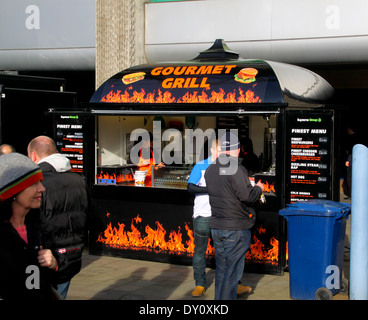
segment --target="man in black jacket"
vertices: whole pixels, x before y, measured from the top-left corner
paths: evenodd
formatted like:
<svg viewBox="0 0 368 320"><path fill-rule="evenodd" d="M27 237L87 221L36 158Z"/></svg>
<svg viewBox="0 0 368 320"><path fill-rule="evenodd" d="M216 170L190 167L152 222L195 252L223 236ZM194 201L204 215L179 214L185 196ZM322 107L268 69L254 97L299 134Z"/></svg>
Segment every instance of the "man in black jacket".
<svg viewBox="0 0 368 320"><path fill-rule="evenodd" d="M44 179L42 182L46 190L43 195L41 209L40 223L39 224L43 238L42 240L45 248L51 249L58 262L58 269L54 274L52 281L55 288L64 299L66 297L72 277L79 273L81 266L81 260L84 243L85 226L88 207L88 201L85 183L83 178L79 174L70 172L71 167L69 159L57 152L55 143L51 138L44 136L38 136L29 143L27 151L30 159L40 166Z"/></svg>
<svg viewBox="0 0 368 320"><path fill-rule="evenodd" d="M228 131L221 139L221 153L217 160L209 166L205 173L205 177L212 213L210 224L212 236L215 248L216 269L215 278L215 300L236 300L238 282L242 275L244 270L244 261L246 253L250 246L251 237L250 228L255 224L255 212L251 205L260 198L264 189L263 184L259 182L253 187L250 182L246 168L238 163L239 159L240 145L237 136Z"/></svg>

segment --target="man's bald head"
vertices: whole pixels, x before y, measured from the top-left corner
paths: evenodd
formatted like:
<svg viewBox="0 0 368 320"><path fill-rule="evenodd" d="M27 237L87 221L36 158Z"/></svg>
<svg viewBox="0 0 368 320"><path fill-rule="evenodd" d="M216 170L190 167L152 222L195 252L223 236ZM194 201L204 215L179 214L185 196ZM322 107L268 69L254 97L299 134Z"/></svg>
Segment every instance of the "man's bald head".
<svg viewBox="0 0 368 320"><path fill-rule="evenodd" d="M39 136L35 138L29 143L27 150L28 156L33 162L37 163L44 158L53 154L58 153L54 140L49 137L45 136Z"/></svg>

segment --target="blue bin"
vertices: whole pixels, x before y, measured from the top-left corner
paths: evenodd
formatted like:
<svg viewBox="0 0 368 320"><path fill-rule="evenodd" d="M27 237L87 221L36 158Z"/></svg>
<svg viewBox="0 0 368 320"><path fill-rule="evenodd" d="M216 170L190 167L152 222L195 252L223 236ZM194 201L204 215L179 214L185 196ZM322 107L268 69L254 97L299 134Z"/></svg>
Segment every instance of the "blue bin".
<svg viewBox="0 0 368 320"><path fill-rule="evenodd" d="M343 203L324 200L308 200L310 201L290 204L286 208L279 211L280 215L285 217L288 223L288 251L289 255L288 259L290 282L290 297L294 299L311 300L318 299L325 300L332 299L333 295L341 291L347 291L347 286L346 281L342 278L343 256L346 225L346 220L350 213L350 204Z"/></svg>

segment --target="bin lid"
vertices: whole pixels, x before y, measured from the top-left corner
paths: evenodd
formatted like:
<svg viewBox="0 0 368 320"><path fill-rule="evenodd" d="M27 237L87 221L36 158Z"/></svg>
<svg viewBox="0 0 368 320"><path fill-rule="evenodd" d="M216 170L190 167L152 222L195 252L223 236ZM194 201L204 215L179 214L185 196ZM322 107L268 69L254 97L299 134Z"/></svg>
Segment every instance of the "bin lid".
<svg viewBox="0 0 368 320"><path fill-rule="evenodd" d="M316 216L335 217L341 217L350 213L350 204L326 200L313 199L308 201L289 204L287 206L285 209L280 210L279 214L283 216L300 215Z"/></svg>

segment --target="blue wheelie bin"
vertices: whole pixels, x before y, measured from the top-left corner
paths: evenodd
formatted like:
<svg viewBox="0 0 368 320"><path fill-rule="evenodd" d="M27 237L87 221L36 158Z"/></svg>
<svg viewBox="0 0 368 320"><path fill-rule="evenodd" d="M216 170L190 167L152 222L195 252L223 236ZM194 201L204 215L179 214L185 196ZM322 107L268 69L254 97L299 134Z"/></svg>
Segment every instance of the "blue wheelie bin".
<svg viewBox="0 0 368 320"><path fill-rule="evenodd" d="M339 292L346 293L348 289L346 280L342 278L343 256L346 225L346 220L350 213L350 204L325 200L310 200L304 202L294 203L279 211L280 215L286 218L288 226L288 260L290 283L290 297L294 299L311 300L329 300L333 298L333 295Z"/></svg>

